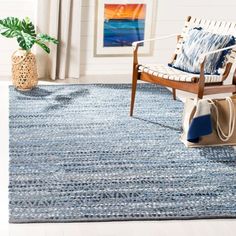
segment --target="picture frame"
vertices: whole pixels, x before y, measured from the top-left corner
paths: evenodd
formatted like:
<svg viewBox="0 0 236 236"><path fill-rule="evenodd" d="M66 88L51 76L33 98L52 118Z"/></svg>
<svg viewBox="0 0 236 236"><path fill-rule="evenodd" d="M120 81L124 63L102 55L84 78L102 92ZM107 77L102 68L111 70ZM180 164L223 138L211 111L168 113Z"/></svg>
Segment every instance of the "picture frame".
<svg viewBox="0 0 236 236"><path fill-rule="evenodd" d="M127 0L100 0L96 2L96 11L95 44L95 56L130 56L133 54L132 45L132 41L139 41L145 39L151 38L152 34L152 24L154 15L153 14L153 10L155 5L154 0L137 0L133 1ZM147 55L147 56L151 54L151 42L146 42L139 48L139 53L142 55Z"/></svg>

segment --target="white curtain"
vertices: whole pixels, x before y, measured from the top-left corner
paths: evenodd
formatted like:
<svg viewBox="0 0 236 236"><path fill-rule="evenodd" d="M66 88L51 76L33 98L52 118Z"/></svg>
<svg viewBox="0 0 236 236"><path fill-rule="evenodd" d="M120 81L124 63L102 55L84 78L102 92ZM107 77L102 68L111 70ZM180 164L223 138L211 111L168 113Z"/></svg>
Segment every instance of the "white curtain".
<svg viewBox="0 0 236 236"><path fill-rule="evenodd" d="M58 39L59 43L57 46L52 44L49 45L51 51L50 55L46 55L40 48L36 48L36 52L38 60L38 65L39 77L44 77L54 79L79 78L80 72L80 36L81 14L81 0L38 0L37 13L37 26L39 32L46 33Z"/></svg>

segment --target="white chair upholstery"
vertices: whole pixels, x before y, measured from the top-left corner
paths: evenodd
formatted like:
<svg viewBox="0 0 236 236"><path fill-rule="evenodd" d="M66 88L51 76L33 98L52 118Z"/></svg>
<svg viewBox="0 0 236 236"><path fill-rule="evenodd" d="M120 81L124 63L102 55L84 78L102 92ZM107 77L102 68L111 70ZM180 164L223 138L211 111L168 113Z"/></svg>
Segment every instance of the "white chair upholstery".
<svg viewBox="0 0 236 236"><path fill-rule="evenodd" d="M159 77L169 80L179 81L186 82L198 82L198 80L200 76L200 74L194 74L185 72L171 67L167 65L159 64L146 64L144 65L139 65L138 70L139 68L139 72L143 72ZM205 75L205 83L213 83L222 82L222 76L220 75Z"/></svg>

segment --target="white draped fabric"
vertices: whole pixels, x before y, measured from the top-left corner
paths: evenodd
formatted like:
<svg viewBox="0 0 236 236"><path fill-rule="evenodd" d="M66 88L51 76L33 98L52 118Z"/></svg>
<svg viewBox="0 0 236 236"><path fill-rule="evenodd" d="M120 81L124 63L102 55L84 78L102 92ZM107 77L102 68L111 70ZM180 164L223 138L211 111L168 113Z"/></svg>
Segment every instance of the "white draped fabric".
<svg viewBox="0 0 236 236"><path fill-rule="evenodd" d="M81 11L81 0L39 0L37 10L37 23L38 31L41 32L46 33L58 39L59 43L57 46L53 44L49 45L51 52L48 56L42 49L38 48L36 50L38 61L38 65L39 77L49 78L54 79L79 78L80 72L80 33Z"/></svg>

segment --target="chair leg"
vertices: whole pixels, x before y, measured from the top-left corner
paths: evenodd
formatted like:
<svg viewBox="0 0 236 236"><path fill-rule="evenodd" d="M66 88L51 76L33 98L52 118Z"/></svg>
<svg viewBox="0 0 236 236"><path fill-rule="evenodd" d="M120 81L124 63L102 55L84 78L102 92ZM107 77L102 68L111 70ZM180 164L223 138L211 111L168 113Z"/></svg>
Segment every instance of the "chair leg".
<svg viewBox="0 0 236 236"><path fill-rule="evenodd" d="M135 70L133 74L132 87L131 99L130 112L130 116L133 116L133 111L134 107L135 99L137 84L138 76L138 72L136 71Z"/></svg>
<svg viewBox="0 0 236 236"><path fill-rule="evenodd" d="M173 99L176 100L176 89L172 88L172 91Z"/></svg>
<svg viewBox="0 0 236 236"><path fill-rule="evenodd" d="M198 92L198 98L201 99L203 98L203 92Z"/></svg>
<svg viewBox="0 0 236 236"><path fill-rule="evenodd" d="M197 92L198 99L202 99L204 94L204 84L200 84L198 88L198 94Z"/></svg>
<svg viewBox="0 0 236 236"><path fill-rule="evenodd" d="M197 93L198 99L202 99L204 94L205 81L204 70L204 63L205 62L201 63L200 68L200 76L198 84L198 89Z"/></svg>

